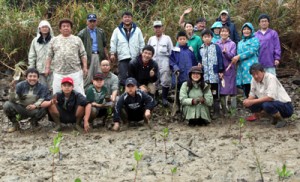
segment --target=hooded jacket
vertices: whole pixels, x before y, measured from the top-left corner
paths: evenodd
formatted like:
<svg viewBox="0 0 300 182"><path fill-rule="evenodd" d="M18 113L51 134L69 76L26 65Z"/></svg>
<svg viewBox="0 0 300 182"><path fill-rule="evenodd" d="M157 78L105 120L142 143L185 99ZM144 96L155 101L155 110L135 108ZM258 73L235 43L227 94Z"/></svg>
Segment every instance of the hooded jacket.
<svg viewBox="0 0 300 182"><path fill-rule="evenodd" d="M174 48L172 51L170 58L170 67L173 72L179 71L180 73L178 79L178 81L179 85L180 85L188 79L188 73L191 67L197 65L197 62L191 47L188 47L186 44L185 46L181 46L175 47Z"/></svg>
<svg viewBox="0 0 300 182"><path fill-rule="evenodd" d="M268 28L266 32L263 34L259 29L255 34L255 35L260 41L259 58L259 62L266 68L271 68L275 67L275 60L280 60L281 56L281 50L279 37L276 31L269 28Z"/></svg>
<svg viewBox="0 0 300 182"><path fill-rule="evenodd" d="M132 23L132 26L129 39L127 39L126 32L125 33L124 28L123 21L113 32L110 42L110 53L116 53L119 61L126 59L130 59L134 60L139 54L142 50L145 45L143 36L141 31L139 27L134 23Z"/></svg>
<svg viewBox="0 0 300 182"><path fill-rule="evenodd" d="M221 39L220 34L215 34L214 31L215 28L222 28L223 25L222 24L220 21L216 21L211 27L211 31L213 32L213 36L212 43L216 43L217 41Z"/></svg>
<svg viewBox="0 0 300 182"><path fill-rule="evenodd" d="M229 27L230 31L230 39L236 43L236 44L240 41L240 37L237 31L234 23L232 22L231 21L230 17L228 14L228 18L226 22L226 23L223 24L224 27L225 25ZM221 17L220 16L215 20L217 21L221 21Z"/></svg>
<svg viewBox="0 0 300 182"><path fill-rule="evenodd" d="M237 65L237 86L238 86L251 83L252 76L249 72L250 68L253 64L258 62L258 52L260 45L259 39L254 36L254 32L255 32L253 25L251 23L247 22L242 27L241 32L247 25L251 30L251 35L247 37L246 38L243 34L242 36L242 40L238 43L237 50L237 54L240 55L240 58Z"/></svg>
<svg viewBox="0 0 300 182"><path fill-rule="evenodd" d="M193 87L190 89L188 86L187 82L184 82L181 87L179 97L181 105L182 103L183 110L183 114L186 120L187 119L197 119L201 118L210 122L211 121L210 114L208 106L211 106L213 102L213 97L209 85L205 83L203 91L198 83L193 83ZM202 97L206 100L204 104L200 104L193 105L193 99L195 99L199 98ZM189 72L189 79L191 79L191 76L192 68Z"/></svg>
<svg viewBox="0 0 300 182"><path fill-rule="evenodd" d="M50 41L54 36L52 28L49 22L45 20L42 20L39 24L39 25L37 29L37 33L36 37L32 40L28 56L28 60L29 68L36 68L39 72L40 73L44 73L45 69L45 64L49 47L50 44L49 43ZM48 26L49 28L49 33L48 35L44 40L40 32L39 28L43 26Z"/></svg>

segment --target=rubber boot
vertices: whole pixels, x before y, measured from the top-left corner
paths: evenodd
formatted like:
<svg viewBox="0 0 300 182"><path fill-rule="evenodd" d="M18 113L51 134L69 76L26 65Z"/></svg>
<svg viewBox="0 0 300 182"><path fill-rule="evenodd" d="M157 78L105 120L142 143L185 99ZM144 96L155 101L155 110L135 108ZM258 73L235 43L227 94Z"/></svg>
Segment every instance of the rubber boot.
<svg viewBox="0 0 300 182"><path fill-rule="evenodd" d="M276 128L281 128L286 126L286 120L285 122L280 113L281 112L278 112L272 115L273 117L272 125L273 124L274 124Z"/></svg>
<svg viewBox="0 0 300 182"><path fill-rule="evenodd" d="M231 96L231 107L232 109L236 109L237 107L237 101L236 96Z"/></svg>
<svg viewBox="0 0 300 182"><path fill-rule="evenodd" d="M169 105L169 103L167 99L169 90L169 87L162 87L162 104L164 107L168 107Z"/></svg>
<svg viewBox="0 0 300 182"><path fill-rule="evenodd" d="M81 124L82 118L76 118L76 120L75 129L79 132L83 133L83 127L82 129Z"/></svg>
<svg viewBox="0 0 300 182"><path fill-rule="evenodd" d="M53 120L56 124L56 127L52 130L57 132L60 131L61 131L62 127L61 128L61 123L60 118L58 114L55 114L51 115Z"/></svg>
<svg viewBox="0 0 300 182"><path fill-rule="evenodd" d="M220 118L220 104L219 100L214 100L213 106L213 110L212 119L215 120L219 118Z"/></svg>
<svg viewBox="0 0 300 182"><path fill-rule="evenodd" d="M226 96L221 96L221 102L222 110L222 114L224 117L228 117L227 116L228 111L226 101Z"/></svg>

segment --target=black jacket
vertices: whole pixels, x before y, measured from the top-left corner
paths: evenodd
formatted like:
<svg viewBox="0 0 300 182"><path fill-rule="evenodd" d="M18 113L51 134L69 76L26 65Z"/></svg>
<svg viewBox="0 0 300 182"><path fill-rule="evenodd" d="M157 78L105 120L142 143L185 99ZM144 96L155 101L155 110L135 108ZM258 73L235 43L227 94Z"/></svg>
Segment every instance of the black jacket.
<svg viewBox="0 0 300 182"><path fill-rule="evenodd" d="M142 116L141 118L143 118L144 112L147 109L152 110L154 107L154 99L144 92L140 90L137 90L135 95L134 97L130 96L127 92L123 93L118 100L115 106L114 119L115 122L119 122L122 108L125 108L125 110L129 119L132 118L139 118L140 114Z"/></svg>
<svg viewBox="0 0 300 182"><path fill-rule="evenodd" d="M153 83L157 81L158 77L158 66L156 62L151 59L147 65L146 66L143 64L141 56L138 56L136 60L130 63L129 68L129 72L128 70L129 77L132 77L136 79L138 83L138 86L142 85L146 85L149 83ZM150 71L154 68L155 73L153 77L150 77Z"/></svg>

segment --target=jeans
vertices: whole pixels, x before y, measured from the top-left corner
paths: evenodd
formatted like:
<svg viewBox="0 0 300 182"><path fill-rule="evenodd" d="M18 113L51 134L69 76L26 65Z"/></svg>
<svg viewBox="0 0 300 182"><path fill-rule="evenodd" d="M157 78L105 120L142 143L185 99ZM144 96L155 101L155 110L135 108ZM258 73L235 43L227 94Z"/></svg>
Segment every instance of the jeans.
<svg viewBox="0 0 300 182"><path fill-rule="evenodd" d="M267 113L271 115L273 115L278 112L280 112L280 113L283 118L287 118L291 116L293 113L293 107L291 103L291 102L284 103L279 101L269 101L271 102L266 102L253 105L248 108L254 113L259 112L263 110Z"/></svg>

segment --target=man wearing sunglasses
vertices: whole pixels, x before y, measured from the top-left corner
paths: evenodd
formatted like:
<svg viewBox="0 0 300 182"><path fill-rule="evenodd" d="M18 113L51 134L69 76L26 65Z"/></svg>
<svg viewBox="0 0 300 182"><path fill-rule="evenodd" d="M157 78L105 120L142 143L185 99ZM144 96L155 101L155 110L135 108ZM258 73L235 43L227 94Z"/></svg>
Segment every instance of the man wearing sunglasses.
<svg viewBox="0 0 300 182"><path fill-rule="evenodd" d="M82 30L78 33L78 35L81 39L84 45L86 52L87 52L88 68L89 69L88 74L84 82L84 86L87 87L91 82L94 74L98 72L99 72L99 65L100 61L104 59L108 59L108 54L106 46L107 46L106 36L102 28L97 27L97 18L96 14L89 14L87 17L87 27Z"/></svg>

